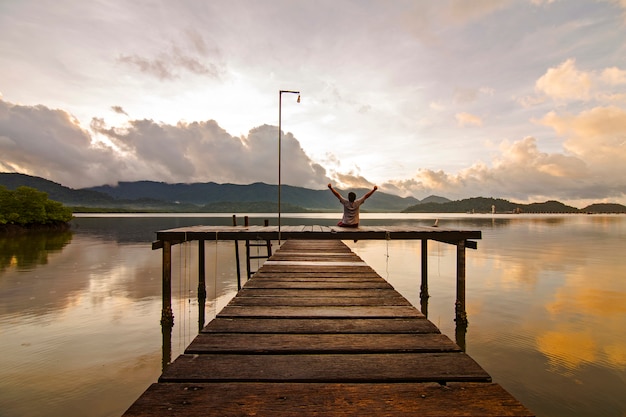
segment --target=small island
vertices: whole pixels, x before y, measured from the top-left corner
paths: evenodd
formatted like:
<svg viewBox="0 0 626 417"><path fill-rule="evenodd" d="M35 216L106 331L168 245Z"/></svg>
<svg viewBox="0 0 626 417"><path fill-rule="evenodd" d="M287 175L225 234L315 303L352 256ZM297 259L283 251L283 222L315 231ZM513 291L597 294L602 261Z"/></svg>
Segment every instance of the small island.
<svg viewBox="0 0 626 417"><path fill-rule="evenodd" d="M24 186L19 187L14 190L8 190L5 186L0 186L0 234L11 233L17 233L30 230L65 230L69 228L69 223L73 216L72 210L61 203L48 198L48 194L33 188Z"/></svg>

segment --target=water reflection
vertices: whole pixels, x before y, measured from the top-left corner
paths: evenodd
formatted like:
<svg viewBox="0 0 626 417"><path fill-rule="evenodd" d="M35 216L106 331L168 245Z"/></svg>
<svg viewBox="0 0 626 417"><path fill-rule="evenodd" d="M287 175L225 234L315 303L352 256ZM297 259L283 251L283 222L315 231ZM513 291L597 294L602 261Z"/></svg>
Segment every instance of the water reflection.
<svg viewBox="0 0 626 417"><path fill-rule="evenodd" d="M187 347L201 323L210 321L237 291L233 242L206 242L206 301L198 297L198 244L177 245L173 252L172 305L177 324L163 333L159 327L161 304L161 253L150 249L157 230L196 224L231 224L231 216L219 218L77 218L72 230L24 240L0 238L0 350L3 354L3 365L0 369L0 410L3 417L72 415L77 409L85 416L119 415L160 375L162 368ZM540 416L624 416L626 412L626 293L625 279L626 216L451 216L441 215L439 226L483 230L477 251L467 250L467 328L459 328L454 321L456 251L453 245L430 242L428 248L429 284L427 300L420 298L421 242L393 241L345 242L415 306L420 306L434 324L460 345L498 382ZM373 225L432 225L435 215L422 217L402 216L380 218L367 214L363 221ZM284 218L284 224L335 224L335 213L321 218ZM264 217L250 218L250 224L262 224Z"/></svg>
<svg viewBox="0 0 626 417"><path fill-rule="evenodd" d="M33 267L37 265L45 265L48 260L48 255L62 250L72 239L72 232L68 231L30 231L23 233L7 236L0 235L0 272L9 267L15 267L19 269L24 269Z"/></svg>

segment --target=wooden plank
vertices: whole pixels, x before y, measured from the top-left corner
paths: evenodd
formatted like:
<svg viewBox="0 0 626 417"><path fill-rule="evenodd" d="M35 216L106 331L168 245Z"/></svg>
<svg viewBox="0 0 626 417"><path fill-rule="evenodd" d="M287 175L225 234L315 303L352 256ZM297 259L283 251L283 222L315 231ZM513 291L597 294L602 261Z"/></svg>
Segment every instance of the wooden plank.
<svg viewBox="0 0 626 417"><path fill-rule="evenodd" d="M127 410L124 417L154 417L156 410L171 417L205 416L233 417L248 416L270 417L294 415L316 417L334 416L339 417L353 416L366 417L442 417L477 416L490 417L495 416L530 417L534 415L496 383L451 383L444 386L432 383L372 384L235 383L205 383L181 384L161 383L151 385L144 395Z"/></svg>
<svg viewBox="0 0 626 417"><path fill-rule="evenodd" d="M313 289L321 287L320 283L315 281L305 281L301 282L262 280L249 280L244 286L244 288L251 289L272 288L295 289L299 288L304 289ZM332 282L333 281L322 284L325 289L363 289L367 288L372 289L392 289L393 287L385 281L380 282L360 281L352 281Z"/></svg>
<svg viewBox="0 0 626 417"><path fill-rule="evenodd" d="M321 271L317 272L313 271L305 271L299 272L286 270L282 271L267 272L263 270L259 270L254 276L253 279L292 279L316 281L331 279L337 280L342 279L348 279L356 281L371 280L384 280L374 271Z"/></svg>
<svg viewBox="0 0 626 417"><path fill-rule="evenodd" d="M341 263L348 263L348 262L364 264L364 262L359 258L351 256L343 256L337 255L333 256L329 256L301 255L285 256L281 253L279 256L273 255L269 265L275 264L279 261L282 265L286 265L290 263L294 264L295 262L306 263L318 262L316 265L322 265L322 263L335 263L331 265L338 265Z"/></svg>
<svg viewBox="0 0 626 417"><path fill-rule="evenodd" d="M327 261L323 260L275 260L271 259L263 263L267 270L272 270L272 267L280 268L291 267L299 268L302 267L312 267L316 269L321 268L331 268L338 269L342 267L369 268L365 262L354 259L347 261L331 260Z"/></svg>
<svg viewBox="0 0 626 417"><path fill-rule="evenodd" d="M338 297L324 297L280 296L259 296L241 297L232 298L228 305L237 306L313 306L323 308L327 306L412 306L411 303L401 296L377 297L352 297L348 298Z"/></svg>
<svg viewBox="0 0 626 417"><path fill-rule="evenodd" d="M204 354L200 355L188 354L181 355L167 367L159 379L160 382L208 382L212 381L231 382L249 381L254 382L365 382L453 382L491 382L491 378L474 360L464 353L454 352L452 353L405 353L383 354L322 354L274 355Z"/></svg>
<svg viewBox="0 0 626 417"><path fill-rule="evenodd" d="M273 318L370 318L424 317L418 310L413 307L399 306L377 306L373 307L367 306L329 306L322 309L318 307L302 306L236 306L228 305L216 316L221 317L248 317Z"/></svg>
<svg viewBox="0 0 626 417"><path fill-rule="evenodd" d="M369 281L382 282L388 282L375 273L365 275L363 274L329 274L325 275L319 274L308 274L286 273L281 274L275 273L268 273L262 272L255 275L250 281L263 280L264 282L277 281L306 282L318 282L322 283L329 282L346 282L350 281L355 282L365 282Z"/></svg>
<svg viewBox="0 0 626 417"><path fill-rule="evenodd" d="M440 334L262 334L218 333L202 333L195 338L184 352L188 354L220 353L253 354L279 353L284 354L333 353L337 354L376 353L435 352L457 352L461 351L460 347L450 340L447 336Z"/></svg>
<svg viewBox="0 0 626 417"><path fill-rule="evenodd" d="M302 319L296 318L239 318L217 317L204 327L203 332L268 333L292 333L305 334L312 333L316 334L329 333L365 333L369 334L388 333L440 333L439 329L431 322L423 318L374 318L370 319L358 318L306 318Z"/></svg>
<svg viewBox="0 0 626 417"><path fill-rule="evenodd" d="M297 289L255 288L244 288L238 292L236 299L234 297L233 301L241 297L250 297L254 296L269 297L275 296L280 297L326 297L343 298L347 299L352 298L363 298L367 297L382 298L388 298L403 297L396 291L390 288L380 289L328 289L324 288L306 289Z"/></svg>
<svg viewBox="0 0 626 417"><path fill-rule="evenodd" d="M290 264L286 262L281 264L266 263L263 266L263 272L267 273L274 272L296 273L301 272L328 273L340 272L365 273L371 273L372 269L364 263L360 265L355 264L351 265L338 266L332 265L324 265L320 263L315 264L313 263L299 265L295 263Z"/></svg>

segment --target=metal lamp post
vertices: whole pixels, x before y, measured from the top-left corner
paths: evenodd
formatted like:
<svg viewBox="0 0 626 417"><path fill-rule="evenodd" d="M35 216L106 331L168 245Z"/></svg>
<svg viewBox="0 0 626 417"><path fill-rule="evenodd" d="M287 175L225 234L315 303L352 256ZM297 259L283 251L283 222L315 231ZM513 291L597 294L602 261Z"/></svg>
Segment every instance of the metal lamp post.
<svg viewBox="0 0 626 417"><path fill-rule="evenodd" d="M281 240L281 148L281 144L282 128L281 124L282 102L282 94L285 93L298 94L297 102L300 102L300 91L279 90L279 123L278 128L279 132L278 141L278 242L280 246Z"/></svg>

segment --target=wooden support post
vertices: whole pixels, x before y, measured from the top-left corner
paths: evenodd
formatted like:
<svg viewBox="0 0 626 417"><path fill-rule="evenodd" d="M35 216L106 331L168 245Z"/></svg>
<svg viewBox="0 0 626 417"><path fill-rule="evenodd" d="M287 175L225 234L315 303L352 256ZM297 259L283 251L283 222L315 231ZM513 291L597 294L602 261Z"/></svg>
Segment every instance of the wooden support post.
<svg viewBox="0 0 626 417"><path fill-rule="evenodd" d="M423 314L428 318L428 300L429 296L428 287L428 239L421 239L421 274L420 297L420 307Z"/></svg>
<svg viewBox="0 0 626 417"><path fill-rule="evenodd" d="M427 248L428 240L423 238L421 241L421 279L420 294L420 298L429 298L428 287L428 252Z"/></svg>
<svg viewBox="0 0 626 417"><path fill-rule="evenodd" d="M266 241L267 252L267 256L268 258L272 256L271 241L269 240ZM266 219L264 221L264 226L267 227L269 226L269 221L270 220Z"/></svg>
<svg viewBox="0 0 626 417"><path fill-rule="evenodd" d="M247 279L250 279L251 274L250 253L250 241L246 239L246 259L247 275ZM249 227L249 220L248 216L244 216L244 221L245 227ZM241 289L241 286L239 286L238 289Z"/></svg>
<svg viewBox="0 0 626 417"><path fill-rule="evenodd" d="M199 312L198 321L199 331L201 331L204 326L205 322L205 313L206 291L206 278L205 255L205 242L203 239L199 239L198 244L198 255L199 259L198 268L198 300Z"/></svg>
<svg viewBox="0 0 626 417"><path fill-rule="evenodd" d="M455 304L455 321L462 323L467 324L466 302L465 295L466 268L465 261L465 241L463 240L457 243L457 286L456 284L457 298Z"/></svg>
<svg viewBox="0 0 626 417"><path fill-rule="evenodd" d="M174 318L171 305L171 241L163 241L162 258L162 312L161 325L172 327L174 324Z"/></svg>
<svg viewBox="0 0 626 417"><path fill-rule="evenodd" d="M240 266L239 251L239 247L238 240L235 240L235 250L236 262L237 280L238 290L242 289L241 288L241 275ZM237 222L236 215L233 215L233 226L237 226ZM217 277L214 278L217 279Z"/></svg>

